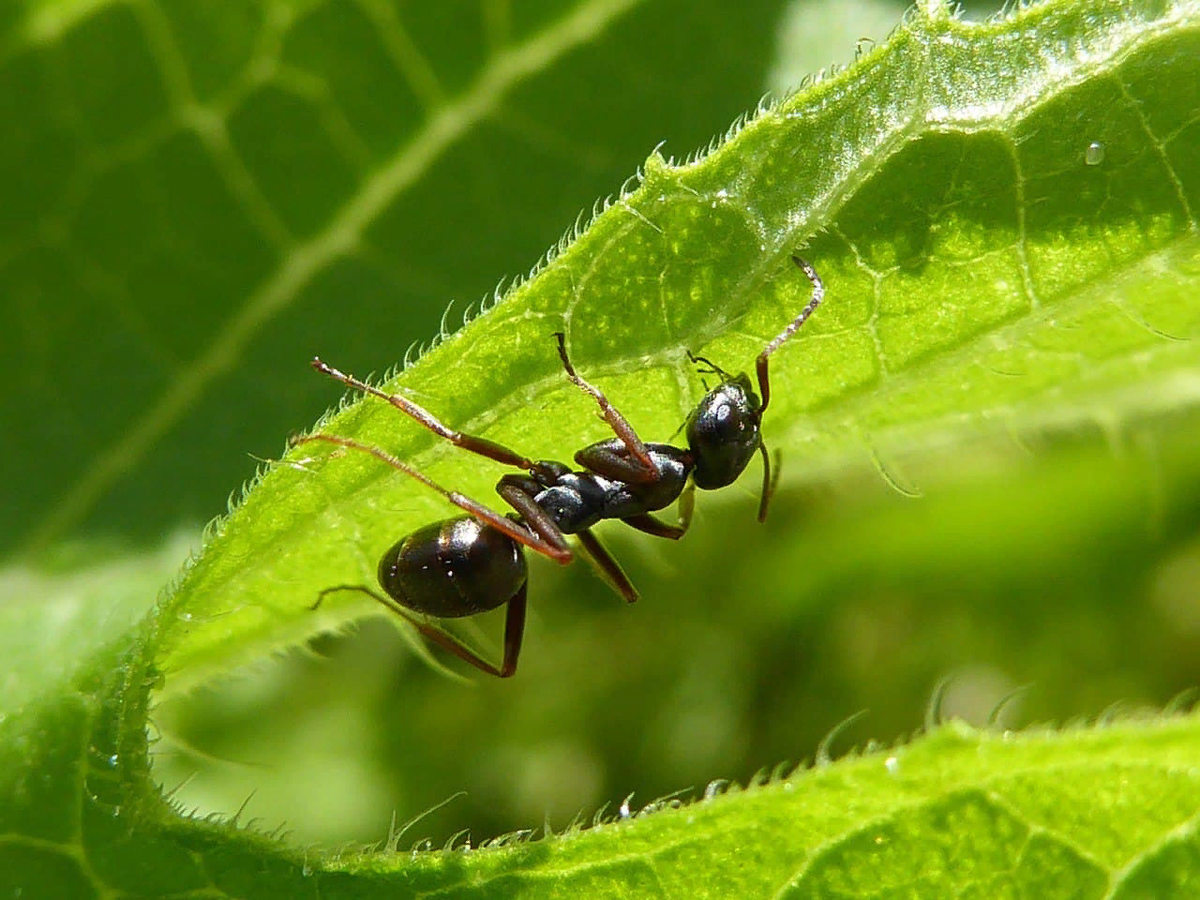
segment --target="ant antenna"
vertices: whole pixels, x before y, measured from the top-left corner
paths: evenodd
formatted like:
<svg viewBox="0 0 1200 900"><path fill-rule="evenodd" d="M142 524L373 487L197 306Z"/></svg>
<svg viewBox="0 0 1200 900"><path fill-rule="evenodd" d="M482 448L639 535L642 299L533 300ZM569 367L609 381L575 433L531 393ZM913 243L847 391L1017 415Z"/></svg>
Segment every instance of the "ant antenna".
<svg viewBox="0 0 1200 900"><path fill-rule="evenodd" d="M791 259L804 273L812 284L812 294L809 302L796 318L777 336L767 345L757 358L756 367L761 398L760 415L768 407L769 399L768 358L802 326L823 300L825 291L823 283L816 271L809 263L794 254Z"/></svg>
<svg viewBox="0 0 1200 900"><path fill-rule="evenodd" d="M695 355L690 351L685 351L688 358L693 364L697 365L698 371L702 374L707 373L720 376L726 382L734 380L732 375L707 358L701 356ZM708 366L707 370L698 367L702 364Z"/></svg>
<svg viewBox="0 0 1200 900"><path fill-rule="evenodd" d="M777 449L774 454L775 461L773 470L769 455L764 443L760 441L759 448L763 463L763 481L757 521L761 523L766 521L769 502L777 490L781 468L781 460L782 452Z"/></svg>

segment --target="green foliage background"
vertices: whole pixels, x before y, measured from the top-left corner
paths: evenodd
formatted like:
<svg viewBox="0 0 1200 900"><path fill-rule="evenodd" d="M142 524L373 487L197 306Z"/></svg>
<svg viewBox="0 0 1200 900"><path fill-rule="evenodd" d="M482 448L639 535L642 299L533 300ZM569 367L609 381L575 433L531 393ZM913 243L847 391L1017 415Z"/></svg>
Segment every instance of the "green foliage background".
<svg viewBox="0 0 1200 900"><path fill-rule="evenodd" d="M365 1L315 4L27 3L4 14L0 90L12 136L1 148L0 278L10 376L3 387L5 496L2 630L8 647L1 846L11 886L76 893L105 882L138 893L264 894L313 870L268 841L174 821L158 804L142 769L145 686L154 683L155 774L179 805L291 830L291 845L379 839L400 822L467 790L405 832L398 846L553 825L635 793L630 805L814 754L823 736L861 708L871 710L832 745L901 740L920 725L935 685L950 677L936 713L980 722L1015 687L1033 684L1003 710L1008 723L1091 717L1115 702L1156 711L1198 680L1200 556L1196 397L1200 87L1195 6L1048 5L1012 25L960 30L936 9L846 77L825 82L696 167L668 167L754 105L773 47L779 5L594 2L404 8ZM679 546L605 530L645 598L627 609L585 568L533 563L532 616L518 679L462 685L363 603L304 609L321 585L367 578L381 549L445 508L369 460L295 452L256 488L143 632L134 629L183 553L170 534L211 517L231 488L339 395L304 365L314 353L360 374L398 362L408 342L438 334L447 299L470 302L537 258L573 218L641 165L646 179L543 273L397 381L454 424L559 458L604 434L586 401L563 385L547 334L566 322L576 359L650 438L667 439L702 389L684 349L742 366L803 300L805 285L785 260L801 246L830 284L828 305L778 358L767 439L785 455L782 488L767 526L753 524L755 473L721 495L701 496L697 525ZM685 887L688 876L725 891L703 865L761 835L779 850L752 875L775 888L865 890L853 862L884 839L930 846L959 830L995 852L1022 890L1069 871L1067 896L1195 879L1191 719L1005 742L955 727L898 757L911 778L898 793L881 756L832 767L778 789L574 841L475 858L465 875L443 857L348 860L347 875L397 869L414 890L480 879L506 890L594 867L596 883ZM440 446L378 404L358 404L323 426L384 444L450 485L486 499L498 471ZM1073 809L1090 802L1124 830L1113 845L1070 824ZM896 889L924 878L903 854L883 866ZM466 633L495 647L493 619Z"/></svg>

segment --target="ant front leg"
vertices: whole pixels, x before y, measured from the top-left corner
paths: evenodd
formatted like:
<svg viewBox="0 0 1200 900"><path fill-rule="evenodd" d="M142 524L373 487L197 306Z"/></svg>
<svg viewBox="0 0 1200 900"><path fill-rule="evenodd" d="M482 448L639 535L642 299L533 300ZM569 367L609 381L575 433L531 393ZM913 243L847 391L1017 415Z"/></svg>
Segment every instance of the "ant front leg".
<svg viewBox="0 0 1200 900"><path fill-rule="evenodd" d="M682 538L688 529L684 526L678 526L667 523L649 514L641 514L622 518L621 521L637 530L655 537L674 540L678 540Z"/></svg>
<svg viewBox="0 0 1200 900"><path fill-rule="evenodd" d="M646 446L629 423L600 390L579 376L570 361L565 345L565 334L558 331L555 336L561 361L568 376L573 383L596 400L600 408L603 417L637 463L638 467L636 477L624 479L645 484L656 481L660 478L659 470L654 464Z"/></svg>
<svg viewBox="0 0 1200 900"><path fill-rule="evenodd" d="M624 517L620 521L638 530L656 537L674 540L680 540L689 530L694 510L695 484L689 480L680 494L678 504L678 525L671 525L647 513Z"/></svg>
<svg viewBox="0 0 1200 900"><path fill-rule="evenodd" d="M586 553L612 587L629 603L637 602L640 595L617 561L590 530L583 530L576 535Z"/></svg>

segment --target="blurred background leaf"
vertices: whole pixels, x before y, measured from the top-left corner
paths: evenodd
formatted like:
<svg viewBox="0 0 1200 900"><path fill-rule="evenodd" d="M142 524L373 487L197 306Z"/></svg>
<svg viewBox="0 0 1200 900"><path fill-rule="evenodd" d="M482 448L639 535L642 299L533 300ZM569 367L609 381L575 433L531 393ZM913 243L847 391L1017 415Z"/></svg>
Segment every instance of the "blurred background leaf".
<svg viewBox="0 0 1200 900"><path fill-rule="evenodd" d="M436 333L448 300L461 309L534 262L596 198L612 194L661 140L678 157L704 146L789 71L782 3L496 4L405 8L401 17L383 3L223 4L213 11L179 0L152 4L27 3L2 13L0 91L9 140L0 145L0 290L10 374L3 390L5 501L0 543L12 557L52 565L64 538L138 554L183 523L205 522L289 433L309 426L337 393L304 366L315 352L357 372L381 371ZM286 824L299 842L382 838L394 811L402 820L468 790L405 838L441 840L466 826L478 837L567 820L630 793L649 798L811 755L823 735L860 708L873 711L842 740L896 740L920 725L933 686L952 675L941 712L979 720L1014 687L1034 683L1006 712L1012 722L1094 715L1114 701L1157 707L1197 681L1200 489L1194 385L1181 376L1112 416L1105 409L1021 435L1028 459L1003 429L952 442L952 457L898 441L833 478L820 471L786 481L768 527L751 531L753 488L703 498L697 528L677 547L614 533L612 543L647 600L629 611L585 570L536 565L528 649L518 681L461 686L420 661L388 622L379 619L158 709L158 774L184 805ZM1134 277L1117 330L1150 342L1197 335L1140 316L1136 270L1145 265L1156 299L1181 272L1175 303L1187 326L1198 268L1186 221L1171 218L1170 178L1195 209L1197 97L1182 54L1161 106L1172 121L1146 120L1143 103L1115 103L1113 121L1072 125L1047 181L1026 184L1025 222L1078 232L1051 261L1067 272L1087 238L1104 268ZM915 255L962 210L961 196L915 217L879 221L874 213L912 183L911 168L895 162L814 246L854 297L852 254L883 233L876 247ZM373 197L383 211L349 248L332 242L330 223L355 215L346 198ZM1105 133L1104 188L1089 187L1076 131ZM1037 348L1037 362L1104 372L1074 346ZM822 53L801 72L853 49L800 27L801 43ZM509 83L502 47L549 55ZM1171 137L1166 162L1146 153L1142 126ZM881 37L879 11L866 11L856 37ZM389 194L362 190L382 170L394 173ZM1133 234L1088 231L1124 215ZM956 386L949 372L925 391L949 396ZM547 31L559 36L556 53L536 42ZM1077 178L1079 206L1061 205ZM461 117L430 115L448 101ZM481 109L454 101L488 95Z"/></svg>

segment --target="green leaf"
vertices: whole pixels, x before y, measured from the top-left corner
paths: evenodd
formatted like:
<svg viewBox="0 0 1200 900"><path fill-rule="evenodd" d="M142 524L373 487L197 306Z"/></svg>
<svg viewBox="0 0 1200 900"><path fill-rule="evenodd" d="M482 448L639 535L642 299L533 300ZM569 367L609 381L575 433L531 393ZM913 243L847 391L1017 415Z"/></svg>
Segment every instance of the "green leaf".
<svg viewBox="0 0 1200 900"><path fill-rule="evenodd" d="M1200 506L1195 373L1200 10L1192 3L1132 9L1096 2L1036 6L1007 21L969 27L930 7L858 65L764 112L708 157L682 166L652 155L641 184L602 213L583 236L471 325L391 380L453 425L559 458L605 433L589 401L564 382L548 335L565 327L575 359L650 439L668 438L702 390L684 352L697 349L728 367L745 366L804 300L807 287L786 259L802 246L831 289L817 317L775 357L767 441L784 452L784 484L768 525L752 532L754 481L700 501L700 521L679 546L620 543L647 601L625 611L585 576L534 562L534 616L519 679L467 689L361 642L331 661L294 660L275 674L185 703L188 688L376 609L349 602L306 611L321 586L370 577L379 552L408 529L447 514L444 502L368 457L298 450L268 470L149 619L133 626L179 548L9 570L2 613L14 672L0 717L0 892L51 895L533 894L592 895L918 894L1184 896L1196 877L1196 718L1133 720L1103 728L1015 735L948 726L897 750L839 762L764 787L556 839L467 854L308 854L234 825L181 818L172 802L220 808L220 788L181 786L211 749L218 769L294 797L299 837L330 832L328 794L379 791L341 780L353 760L393 757L404 767L403 810L414 813L469 785L497 821L539 822L559 781L659 793L772 761L762 747L798 746L872 698L871 733L899 734L915 695L956 666L943 709L977 711L996 699L995 671L1035 678L1054 710L1089 710L1120 696L1151 704L1192 681ZM378 270L431 295L457 293L383 259L396 246L442 271L492 248L459 232L454 193L431 159L404 191L373 195L374 178L455 124L421 112L379 115L347 72L382 38L405 36L369 2L215 21L168 2L152 6L31 5L4 22L6 77L11 119L39 122L4 148L10 204L29 221L2 233L7 319L21 324L6 469L23 473L6 527L43 546L65 531L149 534L234 477L210 458L229 423L255 420L279 444L299 406L263 327L270 316L331 306L313 350L351 370L362 368L344 333L395 320ZM405 21L453 103L538 57L539 37L558 47L465 125L472 139L526 101L601 123L590 104L551 89L602 71L584 48L703 46L668 5L636 11L593 3L510 29L519 53L494 55L474 32L441 40ZM450 486L487 499L499 471L441 443L380 403L347 406L320 427L380 444ZM161 758L154 775L174 792L164 804L148 768L145 722L152 687L161 752L208 737L177 771ZM68 341L57 341L44 301L80 293ZM349 316L329 298L375 290L379 316ZM215 330L184 314L215 294L228 298ZM558 182L545 171L518 190L533 205ZM324 749L319 772L288 767L316 743ZM496 202L492 231L531 220ZM354 727L349 700L395 731ZM553 148L535 117L504 123ZM233 720L253 746L212 742ZM431 85L416 65L401 80L417 94ZM423 822L395 838L402 851L427 832ZM284 60L264 81L246 61ZM232 811L255 804L234 778ZM240 156L221 156L221 124ZM507 244L491 272L520 257Z"/></svg>
<svg viewBox="0 0 1200 900"><path fill-rule="evenodd" d="M576 367L597 382L647 439L668 439L703 389L685 353L696 350L734 370L748 363L808 300L807 282L786 259L801 244L827 280L828 300L802 334L776 354L767 443L787 449L786 486L825 481L869 455L888 462L1007 430L1030 438L1048 426L1125 428L1160 404L1170 410L1191 399L1200 325L1192 196L1199 190L1189 156L1196 105L1175 107L1180 92L1195 102L1195 32L1172 25L1178 13L1143 20L1113 15L1100 34L1091 9L1050 6L1026 11L1022 25L966 25L939 13L896 33L885 51L866 57L850 77L829 80L760 115L715 154L677 167L651 155L638 188L622 195L574 243L492 309L386 385L415 398L455 428L509 444L528 455L568 460L574 449L606 436L589 399L568 384L554 352L552 332L564 330ZM213 537L176 597L193 618L166 632L162 659L171 691L378 608L352 593L330 597L317 616L308 609L321 586L372 582L377 559L400 536L449 513L445 501L362 452L328 454L305 444L266 474ZM386 449L436 481L473 497L489 498L499 469L453 448L374 398L349 406L320 427ZM1103 161L1088 165L1090 146L1102 147Z"/></svg>
<svg viewBox="0 0 1200 900"><path fill-rule="evenodd" d="M149 673L127 641L118 641L93 654L94 665L74 675L73 687L42 707L0 721L6 777L1 808L0 885L10 892L83 897L118 891L139 896L177 894L256 897L412 892L473 896L655 896L670 891L689 896L809 896L939 892L1079 896L1154 897L1179 895L1195 877L1196 838L1193 823L1200 800L1193 764L1200 720L1192 717L1041 734L985 734L960 725L945 727L910 745L800 772L748 790L710 790L702 802L678 808L676 800L622 812L633 821L610 822L559 838L466 853L349 853L322 860L230 826L178 818L152 792L146 773L144 718Z"/></svg>
<svg viewBox="0 0 1200 900"><path fill-rule="evenodd" d="M140 622L151 608L159 588L177 566L189 542L177 537L156 551L138 555L82 554L78 547L60 555L52 572L15 564L0 570L0 647L7 662L0 719L0 891L8 895L87 897L104 883L139 884L138 890L155 894L174 889L186 880L175 867L185 853L178 848L157 848L168 852L149 865L130 863L129 844L148 850L144 816L161 816L165 808L159 792L148 776L146 722L148 694L153 682ZM136 841L131 837L131 821L139 822Z"/></svg>

